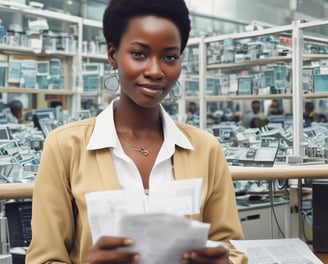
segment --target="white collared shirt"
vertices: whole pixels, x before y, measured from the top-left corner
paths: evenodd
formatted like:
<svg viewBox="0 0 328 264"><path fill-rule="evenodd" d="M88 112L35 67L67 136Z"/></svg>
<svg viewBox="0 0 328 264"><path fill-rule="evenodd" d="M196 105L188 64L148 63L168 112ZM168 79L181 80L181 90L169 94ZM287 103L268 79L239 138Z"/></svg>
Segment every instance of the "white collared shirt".
<svg viewBox="0 0 328 264"><path fill-rule="evenodd" d="M105 148L109 148L112 155L118 178L120 184L123 189L132 188L143 188L142 180L139 171L134 163L125 153L118 138L114 121L114 101L109 106L96 117L95 127L88 144L87 149L89 150L93 150ZM175 150L175 145L187 149L194 149L187 137L180 131L174 122L161 105L161 113L163 125L164 141L159 152L151 172L149 180L149 189L153 185L161 182L174 180L174 175L171 160L171 158Z"/></svg>

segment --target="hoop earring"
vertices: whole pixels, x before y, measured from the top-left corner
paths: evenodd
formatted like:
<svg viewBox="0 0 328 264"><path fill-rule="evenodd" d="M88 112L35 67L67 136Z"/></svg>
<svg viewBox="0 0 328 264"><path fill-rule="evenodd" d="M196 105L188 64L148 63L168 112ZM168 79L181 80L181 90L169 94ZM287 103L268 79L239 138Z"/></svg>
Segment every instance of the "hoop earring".
<svg viewBox="0 0 328 264"><path fill-rule="evenodd" d="M119 89L119 80L117 74L118 73L111 73L109 74L104 76L104 87L108 92L112 96L116 94Z"/></svg>

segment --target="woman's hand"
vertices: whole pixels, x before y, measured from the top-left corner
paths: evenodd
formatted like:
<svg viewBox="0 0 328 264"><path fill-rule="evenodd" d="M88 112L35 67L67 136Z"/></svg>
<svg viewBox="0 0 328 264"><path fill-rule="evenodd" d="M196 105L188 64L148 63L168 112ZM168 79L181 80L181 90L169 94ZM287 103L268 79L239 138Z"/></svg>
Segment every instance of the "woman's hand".
<svg viewBox="0 0 328 264"><path fill-rule="evenodd" d="M182 258L182 264L228 264L229 262L229 250L222 246L217 246L219 247L209 247L197 250L190 251L185 253Z"/></svg>
<svg viewBox="0 0 328 264"><path fill-rule="evenodd" d="M89 256L89 264L96 264L107 263L105 264L114 263L133 263L137 262L140 258L139 254L135 252L123 251L119 251L118 248L131 246L133 242L132 240L128 238L103 236L105 237L101 237L91 249Z"/></svg>

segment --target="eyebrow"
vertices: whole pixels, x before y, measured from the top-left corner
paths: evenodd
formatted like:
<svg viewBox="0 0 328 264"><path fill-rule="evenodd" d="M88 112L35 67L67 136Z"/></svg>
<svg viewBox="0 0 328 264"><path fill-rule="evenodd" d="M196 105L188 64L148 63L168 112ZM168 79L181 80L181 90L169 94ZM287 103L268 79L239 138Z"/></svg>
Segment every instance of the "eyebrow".
<svg viewBox="0 0 328 264"><path fill-rule="evenodd" d="M146 49L150 49L149 45L136 41L135 42L131 42L130 45L138 45ZM173 47L168 47L163 50L169 51L178 50L176 51L180 52L180 48L175 46L171 46Z"/></svg>

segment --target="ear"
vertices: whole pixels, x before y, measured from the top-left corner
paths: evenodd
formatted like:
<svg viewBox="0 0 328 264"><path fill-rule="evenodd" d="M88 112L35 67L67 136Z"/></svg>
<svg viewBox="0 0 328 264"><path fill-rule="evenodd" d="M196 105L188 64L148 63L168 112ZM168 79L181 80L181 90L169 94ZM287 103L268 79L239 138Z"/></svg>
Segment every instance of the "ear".
<svg viewBox="0 0 328 264"><path fill-rule="evenodd" d="M116 54L116 50L112 44L110 44L112 43L108 44L108 59L110 64L113 69L117 69Z"/></svg>

